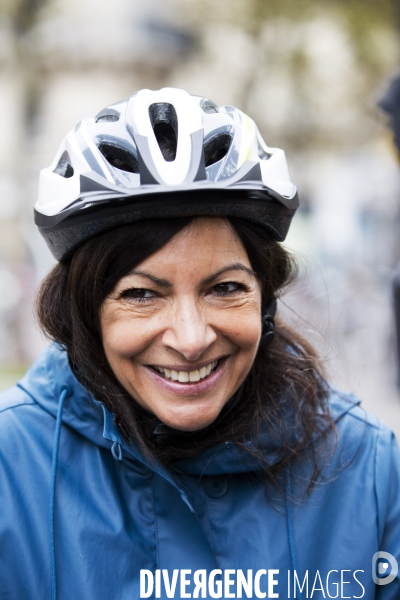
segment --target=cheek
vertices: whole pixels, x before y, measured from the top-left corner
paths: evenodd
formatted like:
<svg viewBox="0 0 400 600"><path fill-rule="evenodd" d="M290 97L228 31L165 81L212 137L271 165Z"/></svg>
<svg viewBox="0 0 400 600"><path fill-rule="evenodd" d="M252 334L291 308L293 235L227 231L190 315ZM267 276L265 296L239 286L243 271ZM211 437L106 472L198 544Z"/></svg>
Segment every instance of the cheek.
<svg viewBox="0 0 400 600"><path fill-rule="evenodd" d="M102 318L102 334L104 350L108 358L112 355L123 358L127 358L139 353L147 347L154 334L147 324L141 319L137 319L130 317L122 317L115 319Z"/></svg>
<svg viewBox="0 0 400 600"><path fill-rule="evenodd" d="M261 319L258 311L252 311L249 313L240 315L236 314L231 315L226 319L224 321L222 329L224 335L228 337L241 349L250 351L257 349L261 333Z"/></svg>

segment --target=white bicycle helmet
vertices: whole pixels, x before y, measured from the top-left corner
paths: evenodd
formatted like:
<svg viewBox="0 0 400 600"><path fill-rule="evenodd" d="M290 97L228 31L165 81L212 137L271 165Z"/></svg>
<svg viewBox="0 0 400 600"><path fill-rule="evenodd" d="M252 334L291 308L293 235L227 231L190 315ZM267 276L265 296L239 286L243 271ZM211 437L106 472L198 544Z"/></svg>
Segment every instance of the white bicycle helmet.
<svg viewBox="0 0 400 600"><path fill-rule="evenodd" d="M232 105L219 107L207 98L191 95L181 89L165 88L158 91L141 90L126 100L107 107L94 118L86 118L64 138L51 166L41 170L38 201L35 206L35 222L54 257L59 260L67 259L80 244L105 230L147 218L169 218L200 215L231 216L245 219L258 229L280 241L285 239L292 218L298 206L296 185L291 183L283 150L267 147L253 120Z"/></svg>

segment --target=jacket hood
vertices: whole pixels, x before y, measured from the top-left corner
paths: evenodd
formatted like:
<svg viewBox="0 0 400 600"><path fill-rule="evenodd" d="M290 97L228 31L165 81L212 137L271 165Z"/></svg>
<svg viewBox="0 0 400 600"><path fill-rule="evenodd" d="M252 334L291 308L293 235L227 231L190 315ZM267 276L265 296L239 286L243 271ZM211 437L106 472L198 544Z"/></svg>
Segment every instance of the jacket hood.
<svg viewBox="0 0 400 600"><path fill-rule="evenodd" d="M155 462L149 463L135 443L126 444L121 437L114 423L113 415L78 381L69 364L67 352L56 344L52 344L37 360L17 385L31 396L46 412L57 418L59 403L63 390L69 389L62 411L62 424L68 426L98 446L110 449L116 459L137 460L171 481L170 476L161 465ZM181 472L192 475L216 475L254 471L260 468L259 462L247 452L237 447L230 441L209 449L197 456L176 461L175 465ZM360 401L350 395L340 394L332 389L329 400L332 417L337 422ZM271 463L274 463L274 446L266 434L264 447Z"/></svg>

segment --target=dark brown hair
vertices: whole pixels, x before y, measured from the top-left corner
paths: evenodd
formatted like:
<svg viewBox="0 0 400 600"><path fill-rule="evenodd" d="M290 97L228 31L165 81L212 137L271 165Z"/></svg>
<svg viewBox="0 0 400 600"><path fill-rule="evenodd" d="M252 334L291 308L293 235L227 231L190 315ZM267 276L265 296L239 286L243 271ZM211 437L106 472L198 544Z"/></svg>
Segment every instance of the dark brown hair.
<svg viewBox="0 0 400 600"><path fill-rule="evenodd" d="M317 355L309 343L276 317L275 337L271 345L266 348L261 344L250 372L237 395L228 402L215 422L203 430L191 435L165 428L164 437L153 435L158 420L142 409L119 383L109 365L103 349L100 322L101 305L120 279L146 258L164 246L175 235L191 222L191 218L149 220L120 227L101 234L82 245L69 260L57 264L43 282L37 297L37 313L42 330L67 350L71 366L84 386L114 414L117 426L125 439L134 438L148 458L155 457L171 468L177 458L196 455L208 448L222 442L232 441L254 455L269 480L274 480L288 463L307 457L307 464L312 466L309 481L314 482L321 472L313 440L327 440L334 427L327 405L327 388ZM263 312L273 299L278 297L296 275L296 262L278 242L263 237L244 221L227 219L240 238L261 284ZM268 439L269 448L265 448L264 439ZM268 458L273 450L274 460Z"/></svg>

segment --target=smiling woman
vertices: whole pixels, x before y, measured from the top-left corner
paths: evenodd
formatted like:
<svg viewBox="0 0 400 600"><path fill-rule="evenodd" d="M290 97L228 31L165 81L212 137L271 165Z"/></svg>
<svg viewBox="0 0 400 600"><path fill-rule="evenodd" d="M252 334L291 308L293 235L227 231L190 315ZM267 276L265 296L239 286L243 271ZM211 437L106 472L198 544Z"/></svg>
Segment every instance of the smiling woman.
<svg viewBox="0 0 400 600"><path fill-rule="evenodd" d="M244 248L234 231L223 221L202 218L193 222L160 250L152 255L119 281L113 291L104 301L101 314L101 327L105 354L112 370L125 389L141 406L157 416L166 425L180 430L193 431L207 426L215 420L224 406L243 382L253 364L260 338L261 322L261 289Z"/></svg>
<svg viewBox="0 0 400 600"><path fill-rule="evenodd" d="M388 428L361 410L355 397L330 389L317 356L310 344L280 319L277 301L296 275L295 261L281 245L298 204L296 188L289 179L284 152L266 145L250 117L231 106L218 107L208 99L167 88L156 92L144 90L82 122L63 140L52 166L43 170L34 219L58 263L44 280L37 298L39 324L53 343L15 388L0 397L0 541L2 567L0 597L22 600L83 598L97 600L145 598L339 597L373 600L397 600L400 592L395 560L400 558L400 462L397 444Z"/></svg>
<svg viewBox="0 0 400 600"><path fill-rule="evenodd" d="M332 421L326 406L327 393L315 355L310 346L284 324L277 323L274 342L269 349L269 334L262 342L262 314L268 313L272 301L294 277L294 260L272 239L263 238L244 222L223 218L197 217L168 220L149 220L112 230L87 242L77 250L70 261L60 262L43 283L38 299L38 315L43 328L50 337L67 348L70 362L79 379L113 414L123 436L128 439L133 435L148 456L157 456L165 465L178 458L194 455L221 442L233 440L245 447L250 435L255 435L251 453L256 454L273 481L282 465L302 452L318 429L328 439ZM262 438L256 432L265 420L282 431L276 459L271 466L265 459ZM298 421L297 435L292 437L290 420L281 423L281 396L289 384L292 388L290 403ZM238 389L249 398L245 403L237 402ZM314 479L319 473L318 461L313 459Z"/></svg>

